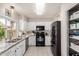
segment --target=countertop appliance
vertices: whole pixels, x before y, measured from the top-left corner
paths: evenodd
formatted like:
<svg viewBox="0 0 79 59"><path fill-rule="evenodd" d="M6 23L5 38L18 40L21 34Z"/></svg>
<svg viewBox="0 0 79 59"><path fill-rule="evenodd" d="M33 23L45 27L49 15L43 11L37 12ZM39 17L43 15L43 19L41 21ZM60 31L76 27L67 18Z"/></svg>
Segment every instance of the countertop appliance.
<svg viewBox="0 0 79 59"><path fill-rule="evenodd" d="M45 27L43 26L36 26L36 32L37 30L36 35L36 46L45 46L45 33L41 31L44 31L45 29Z"/></svg>
<svg viewBox="0 0 79 59"><path fill-rule="evenodd" d="M51 50L54 56L61 56L61 22L59 21L55 21L57 22L52 23L51 36Z"/></svg>

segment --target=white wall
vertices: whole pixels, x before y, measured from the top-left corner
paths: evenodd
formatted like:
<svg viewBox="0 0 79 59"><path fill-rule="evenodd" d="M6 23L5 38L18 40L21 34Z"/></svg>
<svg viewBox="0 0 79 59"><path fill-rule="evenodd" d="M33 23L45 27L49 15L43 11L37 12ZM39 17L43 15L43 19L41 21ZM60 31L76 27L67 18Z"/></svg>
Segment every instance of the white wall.
<svg viewBox="0 0 79 59"><path fill-rule="evenodd" d="M45 30L51 30L51 26L50 28L51 24L52 23L58 19L56 16L54 19L29 19L28 25L28 29L31 30L36 30L36 26L40 25L44 25L45 26Z"/></svg>
<svg viewBox="0 0 79 59"><path fill-rule="evenodd" d="M52 22L29 22L29 30L36 30L36 26L43 25L44 25L46 30L50 30L50 23Z"/></svg>

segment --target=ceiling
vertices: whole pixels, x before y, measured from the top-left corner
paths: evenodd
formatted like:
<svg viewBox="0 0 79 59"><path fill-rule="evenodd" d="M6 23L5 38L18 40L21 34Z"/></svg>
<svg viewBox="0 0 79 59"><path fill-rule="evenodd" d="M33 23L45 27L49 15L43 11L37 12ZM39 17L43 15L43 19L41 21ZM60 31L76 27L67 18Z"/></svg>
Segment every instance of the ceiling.
<svg viewBox="0 0 79 59"><path fill-rule="evenodd" d="M19 8L18 12L20 12L26 15L27 17L32 18L53 18L53 17L57 15L55 14L58 14L60 10L60 5L62 4L58 3L50 3L46 4L45 9L45 11L43 15L37 15L35 12L35 4L33 3L19 3L15 5L18 5L16 6L23 9L20 10Z"/></svg>
<svg viewBox="0 0 79 59"><path fill-rule="evenodd" d="M34 18L41 19L39 18L45 19L52 18L56 16L59 12L60 10L61 3L46 3L45 9L45 13L44 11L43 15L37 15L35 12L35 4L33 3L14 3L16 4L11 4L15 6L16 11L27 16L29 18L36 19Z"/></svg>

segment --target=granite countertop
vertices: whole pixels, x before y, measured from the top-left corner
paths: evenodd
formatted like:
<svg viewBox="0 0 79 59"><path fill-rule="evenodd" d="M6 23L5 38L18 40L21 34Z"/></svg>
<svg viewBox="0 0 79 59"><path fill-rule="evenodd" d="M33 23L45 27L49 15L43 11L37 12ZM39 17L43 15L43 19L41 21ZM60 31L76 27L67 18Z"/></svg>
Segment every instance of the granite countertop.
<svg viewBox="0 0 79 59"><path fill-rule="evenodd" d="M25 38L35 35L33 34L28 34L24 37L21 38L23 39L21 39L16 42L12 43L9 43L5 42L7 43L4 42L0 43L0 55L8 50L19 43L25 39L23 38Z"/></svg>

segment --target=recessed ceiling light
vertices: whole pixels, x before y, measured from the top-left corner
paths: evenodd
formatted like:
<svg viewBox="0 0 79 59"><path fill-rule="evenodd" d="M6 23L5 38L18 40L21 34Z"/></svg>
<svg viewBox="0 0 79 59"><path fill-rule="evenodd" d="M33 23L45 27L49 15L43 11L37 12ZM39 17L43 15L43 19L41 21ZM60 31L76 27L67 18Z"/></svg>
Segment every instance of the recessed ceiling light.
<svg viewBox="0 0 79 59"><path fill-rule="evenodd" d="M44 11L45 7L45 0L36 0L35 7L36 5L36 7L35 11L37 15L42 15L43 14L45 10Z"/></svg>

